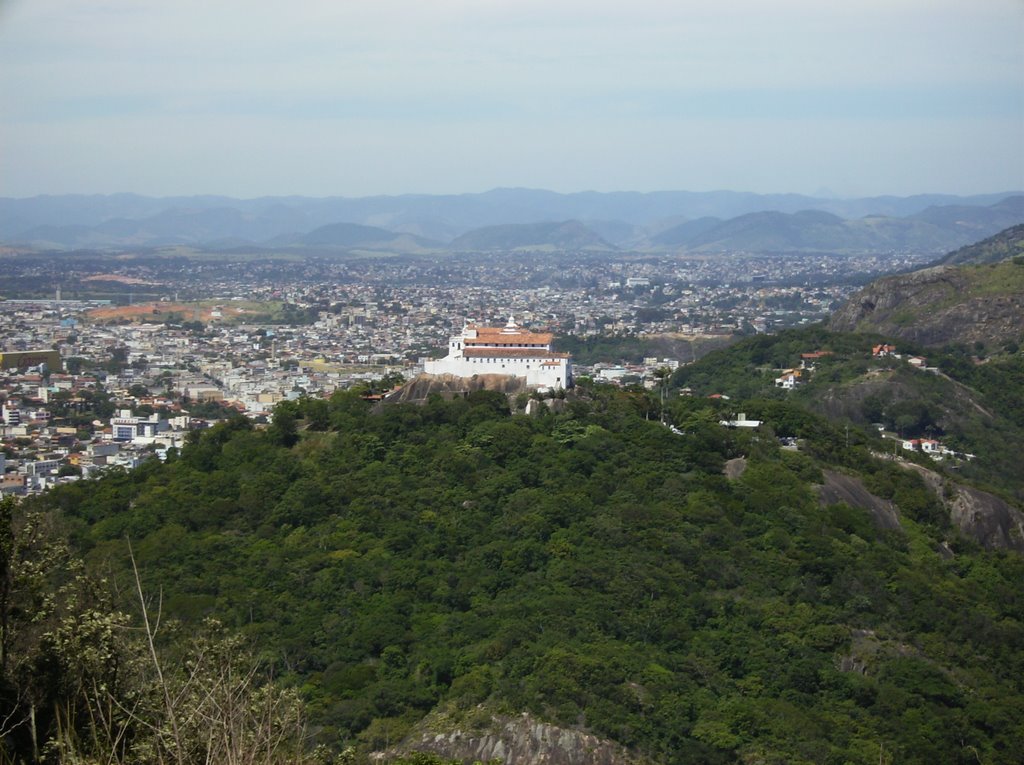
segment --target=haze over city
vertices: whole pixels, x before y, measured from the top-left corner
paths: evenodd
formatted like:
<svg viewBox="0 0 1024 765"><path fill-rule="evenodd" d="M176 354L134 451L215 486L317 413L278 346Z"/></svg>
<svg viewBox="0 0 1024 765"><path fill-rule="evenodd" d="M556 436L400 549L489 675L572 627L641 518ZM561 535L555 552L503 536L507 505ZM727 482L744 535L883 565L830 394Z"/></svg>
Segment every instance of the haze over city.
<svg viewBox="0 0 1024 765"><path fill-rule="evenodd" d="M752 763L1021 765L1024 692L1024 0L298 0L0 0L0 764L209 765L740 765Z"/></svg>
<svg viewBox="0 0 1024 765"><path fill-rule="evenodd" d="M343 3L197 2L11 0L0 5L0 195L134 192L153 195L213 193L245 197L276 194L347 195L474 192L500 186L579 190L729 189L847 196L935 192L971 194L1024 189L1024 5L1016 0L823 3L806 0L665 3L468 1Z"/></svg>

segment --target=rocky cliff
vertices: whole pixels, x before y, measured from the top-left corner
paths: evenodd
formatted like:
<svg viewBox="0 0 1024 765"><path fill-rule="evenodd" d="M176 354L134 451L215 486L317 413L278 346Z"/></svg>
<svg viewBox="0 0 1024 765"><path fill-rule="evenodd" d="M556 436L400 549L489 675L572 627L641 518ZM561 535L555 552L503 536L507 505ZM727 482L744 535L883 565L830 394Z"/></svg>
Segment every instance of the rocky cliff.
<svg viewBox="0 0 1024 765"><path fill-rule="evenodd" d="M826 506L841 503L867 511L878 528L897 531L900 529L899 517L895 507L891 501L885 500L869 492L860 479L832 471L823 471L824 483L816 488L821 506Z"/></svg>
<svg viewBox="0 0 1024 765"><path fill-rule="evenodd" d="M871 421L865 413L871 408L867 405L873 399L885 400L887 406L898 406L915 402L927 402L930 418L944 431L960 432L969 427L971 419L981 419L988 427L996 421L994 414L982 405L980 394L942 374L933 377L931 373L905 368L873 370L859 378L846 383L837 383L820 390L808 404L809 408L833 420L848 419L859 424L868 425Z"/></svg>
<svg viewBox="0 0 1024 765"><path fill-rule="evenodd" d="M906 469L918 473L949 513L951 523L960 530L962 534L989 549L1009 549L1024 553L1024 513L996 495L950 481L935 471L902 460L898 463ZM893 503L871 494L860 479L831 471L824 471L824 483L816 488L823 507L841 502L867 511L878 528L894 531L900 530L898 509Z"/></svg>
<svg viewBox="0 0 1024 765"><path fill-rule="evenodd" d="M486 374L465 378L449 374L439 375L430 375L422 374L386 396L386 402L394 403L424 402L431 395L438 394L447 399L464 396L474 391L485 390L498 391L509 396L528 391L525 379L507 375Z"/></svg>
<svg viewBox="0 0 1024 765"><path fill-rule="evenodd" d="M874 332L924 345L940 345L948 343L973 343L998 344L1019 340L1024 330L1024 266L1010 260L996 264L964 268L940 266L878 280L856 294L831 317L830 328L836 331Z"/></svg>
<svg viewBox="0 0 1024 765"><path fill-rule="evenodd" d="M496 759L505 765L644 765L647 761L630 753L620 745L579 730L564 728L541 722L526 713L516 716L494 715L478 710L477 721L464 720L457 722L447 719L445 715L434 713L418 726L416 731L393 751L378 753L380 759L385 760L394 755L415 752L431 752L448 759L486 763Z"/></svg>
<svg viewBox="0 0 1024 765"><path fill-rule="evenodd" d="M1024 513L997 496L981 490L948 481L935 471L910 463L901 463L905 468L919 473L950 513L950 520L966 536L974 539L987 549L1009 549L1024 553Z"/></svg>

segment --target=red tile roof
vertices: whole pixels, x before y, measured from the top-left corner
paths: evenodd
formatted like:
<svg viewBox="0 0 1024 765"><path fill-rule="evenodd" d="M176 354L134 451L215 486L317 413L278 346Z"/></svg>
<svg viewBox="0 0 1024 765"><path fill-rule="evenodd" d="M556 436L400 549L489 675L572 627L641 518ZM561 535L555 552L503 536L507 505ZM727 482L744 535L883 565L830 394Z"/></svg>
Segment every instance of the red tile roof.
<svg viewBox="0 0 1024 765"><path fill-rule="evenodd" d="M466 358L482 358L486 357L501 358L530 358L551 359L568 358L569 354L551 351L541 348L498 348L488 347L484 348L474 347L467 347L463 353Z"/></svg>
<svg viewBox="0 0 1024 765"><path fill-rule="evenodd" d="M510 331L504 328L490 327L474 327L470 326L469 329L476 329L477 338L467 338L467 343L484 343L488 344L503 343L523 343L549 345L554 337L551 333L536 333L520 329Z"/></svg>

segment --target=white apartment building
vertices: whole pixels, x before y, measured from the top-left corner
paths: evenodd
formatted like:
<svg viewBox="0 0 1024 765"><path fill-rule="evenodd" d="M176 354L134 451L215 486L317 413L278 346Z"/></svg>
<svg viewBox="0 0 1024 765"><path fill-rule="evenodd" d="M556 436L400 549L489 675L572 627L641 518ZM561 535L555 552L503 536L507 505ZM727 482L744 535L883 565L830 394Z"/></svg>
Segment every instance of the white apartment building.
<svg viewBox="0 0 1024 765"><path fill-rule="evenodd" d="M5 404L2 408L2 420L5 425L21 425L21 414L19 409L13 404Z"/></svg>

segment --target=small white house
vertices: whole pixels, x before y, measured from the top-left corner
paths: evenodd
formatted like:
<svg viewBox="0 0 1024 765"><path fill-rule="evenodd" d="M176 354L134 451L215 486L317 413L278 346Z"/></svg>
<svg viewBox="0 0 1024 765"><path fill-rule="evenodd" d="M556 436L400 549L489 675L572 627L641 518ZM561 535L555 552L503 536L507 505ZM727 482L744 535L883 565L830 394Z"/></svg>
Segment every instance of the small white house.
<svg viewBox="0 0 1024 765"><path fill-rule="evenodd" d="M787 390L794 390L800 383L800 370L788 370L775 379L775 386Z"/></svg>
<svg viewBox="0 0 1024 765"><path fill-rule="evenodd" d="M748 419L745 413L739 413L734 420L723 420L718 423L722 426L736 428L755 428L760 426L763 421Z"/></svg>

